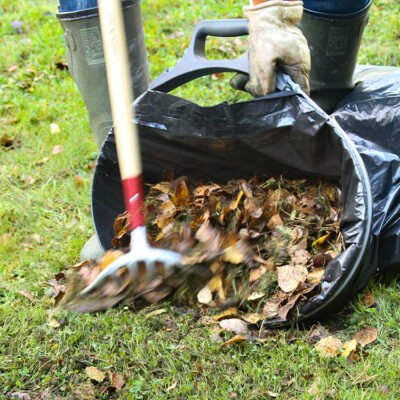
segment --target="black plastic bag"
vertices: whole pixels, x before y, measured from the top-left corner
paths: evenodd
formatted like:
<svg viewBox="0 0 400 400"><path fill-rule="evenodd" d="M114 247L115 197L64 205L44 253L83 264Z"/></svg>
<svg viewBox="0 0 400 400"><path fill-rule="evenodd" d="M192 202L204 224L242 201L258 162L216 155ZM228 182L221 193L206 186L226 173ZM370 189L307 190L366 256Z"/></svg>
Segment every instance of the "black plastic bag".
<svg viewBox="0 0 400 400"><path fill-rule="evenodd" d="M362 160L354 145L335 121L319 110L307 99L292 91L281 92L251 101L230 105L224 103L213 107L202 107L183 99L164 93L148 91L136 103L136 118L139 126L145 182L156 182L168 170L179 176L183 175L204 180L222 181L232 178L245 178L257 174L305 178L325 178L338 182L342 188L344 200L344 213L342 229L347 249L328 264L323 280L321 293L308 302L300 311L300 320L317 319L341 308L354 293L355 280L361 270L369 263L367 250L369 246L372 206L369 179ZM115 217L124 210L114 137L111 131L103 146L95 172L92 197L92 211L97 234L104 248L110 248ZM269 326L283 326L289 321L269 321Z"/></svg>
<svg viewBox="0 0 400 400"><path fill-rule="evenodd" d="M397 271L400 266L400 68L372 67L363 67L356 76L361 82L348 96L341 101L333 115L355 144L366 166L370 180L373 200L373 212L370 254L370 261L357 280L357 289L361 289L375 272L390 271Z"/></svg>

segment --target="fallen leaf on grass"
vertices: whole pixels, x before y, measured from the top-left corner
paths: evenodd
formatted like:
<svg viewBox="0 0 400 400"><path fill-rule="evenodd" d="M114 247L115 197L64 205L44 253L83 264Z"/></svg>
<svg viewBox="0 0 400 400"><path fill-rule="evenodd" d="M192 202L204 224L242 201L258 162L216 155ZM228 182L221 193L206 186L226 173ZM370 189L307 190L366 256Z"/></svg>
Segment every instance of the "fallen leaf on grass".
<svg viewBox="0 0 400 400"><path fill-rule="evenodd" d="M212 299L212 293L210 287L207 285L201 289L198 293L197 295L197 299L200 304L204 304L207 305L211 303Z"/></svg>
<svg viewBox="0 0 400 400"><path fill-rule="evenodd" d="M56 155L62 152L63 150L63 146L59 145L55 145L52 151L53 156L54 155Z"/></svg>
<svg viewBox="0 0 400 400"><path fill-rule="evenodd" d="M279 302L278 302L270 300L265 302L262 312L264 316L265 314L265 318L270 319L271 319L277 316L279 311Z"/></svg>
<svg viewBox="0 0 400 400"><path fill-rule="evenodd" d="M341 353L343 345L341 341L339 339L332 336L328 336L328 337L322 339L318 342L316 343L315 347L320 353L323 356L332 358L337 356Z"/></svg>
<svg viewBox="0 0 400 400"><path fill-rule="evenodd" d="M170 385L167 389L166 387L166 392L170 392L171 390L175 389L177 385L177 381L175 379L174 381L171 386Z"/></svg>
<svg viewBox="0 0 400 400"><path fill-rule="evenodd" d="M0 138L0 146L6 148L13 148L15 144L15 139L11 137L9 137L5 132Z"/></svg>
<svg viewBox="0 0 400 400"><path fill-rule="evenodd" d="M248 314L242 315L241 318L242 319L246 322L250 324L256 324L261 321L265 319L265 315L258 313L250 313Z"/></svg>
<svg viewBox="0 0 400 400"><path fill-rule="evenodd" d="M288 293L293 291L298 288L299 284L306 281L308 273L307 269L303 266L285 265L277 268L278 280L278 285L284 292Z"/></svg>
<svg viewBox="0 0 400 400"><path fill-rule="evenodd" d="M252 283L258 281L261 276L267 272L267 268L263 266L260 267L252 270L251 271L249 277L249 283Z"/></svg>
<svg viewBox="0 0 400 400"><path fill-rule="evenodd" d="M31 294L25 289L18 292L20 293L20 294L30 300L31 302L35 302L35 300Z"/></svg>
<svg viewBox="0 0 400 400"><path fill-rule="evenodd" d="M220 327L225 330L230 331L237 334L238 335L244 335L248 333L249 329L246 323L240 319L236 318L231 318L233 319L225 319L219 322Z"/></svg>
<svg viewBox="0 0 400 400"><path fill-rule="evenodd" d="M265 296L265 293L263 292L254 292L252 293L248 296L247 296L246 300L249 301L254 301L259 299Z"/></svg>
<svg viewBox="0 0 400 400"><path fill-rule="evenodd" d="M218 321L225 319L225 318L234 317L238 315L238 309L234 307L231 307L221 313L218 314L213 316L213 320Z"/></svg>
<svg viewBox="0 0 400 400"><path fill-rule="evenodd" d="M85 368L85 372L88 377L92 380L96 381L97 382L103 382L103 381L105 378L105 373L97 368L92 366L89 366Z"/></svg>
<svg viewBox="0 0 400 400"><path fill-rule="evenodd" d="M375 306L376 304L375 298L373 294L369 292L362 296L361 301L364 307L369 308Z"/></svg>
<svg viewBox="0 0 400 400"><path fill-rule="evenodd" d="M23 183L28 186L29 186L35 183L36 182L36 178L33 177L29 175L30 176L24 176L22 179Z"/></svg>
<svg viewBox="0 0 400 400"><path fill-rule="evenodd" d="M357 340L355 339L353 339L343 344L343 349L341 353L341 356L346 358L350 356L350 354L357 350Z"/></svg>
<svg viewBox="0 0 400 400"><path fill-rule="evenodd" d="M196 360L195 365L196 372L200 375L203 373L203 367L200 361L198 360Z"/></svg>
<svg viewBox="0 0 400 400"><path fill-rule="evenodd" d="M51 123L50 126L50 133L52 134L56 134L60 133L61 130L60 129L59 125L55 123Z"/></svg>
<svg viewBox="0 0 400 400"><path fill-rule="evenodd" d="M111 373L109 370L108 373L110 381L110 386L116 390L117 391L121 390L125 384L126 383L122 374L116 373Z"/></svg>
<svg viewBox="0 0 400 400"><path fill-rule="evenodd" d="M220 347L222 347L226 346L240 343L246 341L246 338L240 335L235 335L235 336L221 344Z"/></svg>
<svg viewBox="0 0 400 400"><path fill-rule="evenodd" d="M51 318L48 323L49 326L56 329L60 327L61 327L61 323L55 319L53 318Z"/></svg>
<svg viewBox="0 0 400 400"><path fill-rule="evenodd" d="M159 309L149 312L145 317L146 319L156 316L160 315L167 312L168 310L165 308L161 308L163 309Z"/></svg>
<svg viewBox="0 0 400 400"><path fill-rule="evenodd" d="M75 175L74 178L74 182L77 187L82 187L84 184L84 179L79 175Z"/></svg>
<svg viewBox="0 0 400 400"><path fill-rule="evenodd" d="M369 344L375 342L378 336L376 328L372 327L366 327L360 331L355 334L353 338L354 339L363 347Z"/></svg>

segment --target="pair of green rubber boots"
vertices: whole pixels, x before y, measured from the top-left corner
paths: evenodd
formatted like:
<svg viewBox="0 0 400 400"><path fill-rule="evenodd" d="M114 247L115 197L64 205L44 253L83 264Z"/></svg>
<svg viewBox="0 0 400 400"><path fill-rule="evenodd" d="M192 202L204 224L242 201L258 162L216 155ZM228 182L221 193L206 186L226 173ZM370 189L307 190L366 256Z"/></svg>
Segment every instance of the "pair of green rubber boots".
<svg viewBox="0 0 400 400"><path fill-rule="evenodd" d="M310 48L312 69L310 78L311 96L324 110L330 113L338 102L354 87L353 76L363 31L368 21L370 4L361 11L350 15L334 15L320 14L305 10L300 27L307 39ZM73 12L64 12L57 15L64 30L69 70L78 87L87 109L92 130L99 149L112 126L112 122L98 12L96 8ZM148 88L149 77L141 11L140 0L122 0L133 87L136 98ZM94 234L82 248L80 256L81 260L100 258L104 252Z"/></svg>

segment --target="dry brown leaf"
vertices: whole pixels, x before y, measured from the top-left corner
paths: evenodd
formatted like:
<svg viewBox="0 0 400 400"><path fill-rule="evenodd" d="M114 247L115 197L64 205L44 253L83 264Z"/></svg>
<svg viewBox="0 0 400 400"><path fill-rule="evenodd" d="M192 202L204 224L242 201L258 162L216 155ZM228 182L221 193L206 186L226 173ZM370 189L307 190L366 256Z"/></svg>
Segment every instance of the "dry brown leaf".
<svg viewBox="0 0 400 400"><path fill-rule="evenodd" d="M376 303L374 295L372 293L368 292L369 293L366 293L362 296L361 301L364 307L368 308L373 307L377 304Z"/></svg>
<svg viewBox="0 0 400 400"><path fill-rule="evenodd" d="M220 321L226 318L238 316L238 309L234 307L231 307L221 313L218 314L213 316L213 320L218 321Z"/></svg>
<svg viewBox="0 0 400 400"><path fill-rule="evenodd" d="M93 366L89 366L85 368L85 372L88 377L92 380L96 381L97 382L103 382L105 378L105 373L97 368Z"/></svg>
<svg viewBox="0 0 400 400"><path fill-rule="evenodd" d="M179 179L177 183L177 185L174 192L172 200L174 205L178 207L181 206L187 205L190 201L190 192L188 188L184 179Z"/></svg>
<svg viewBox="0 0 400 400"><path fill-rule="evenodd" d="M221 344L220 347L228 346L231 345L241 343L247 340L246 339L246 338L240 335L235 335L235 336Z"/></svg>
<svg viewBox="0 0 400 400"><path fill-rule="evenodd" d="M246 335L249 331L248 327L246 323L240 319L236 318L233 318L229 319L225 319L219 322L220 327L225 330L230 331L237 334L238 335Z"/></svg>
<svg viewBox="0 0 400 400"><path fill-rule="evenodd" d="M35 302L35 300L33 296L25 289L18 292L20 293L20 294L28 299L33 303Z"/></svg>
<svg viewBox="0 0 400 400"><path fill-rule="evenodd" d="M14 147L15 141L15 139L11 137L9 137L5 132L0 138L0 146L6 148L10 148Z"/></svg>
<svg viewBox="0 0 400 400"><path fill-rule="evenodd" d="M265 315L258 313L248 313L250 314L245 314L240 316L241 319L250 324L256 324L261 321L265 319Z"/></svg>
<svg viewBox="0 0 400 400"><path fill-rule="evenodd" d="M252 269L249 275L249 283L252 283L258 281L261 276L267 272L267 268L263 266L260 267L255 269Z"/></svg>
<svg viewBox="0 0 400 400"><path fill-rule="evenodd" d="M82 187L84 184L84 179L79 175L75 175L74 178L74 182L77 187Z"/></svg>
<svg viewBox="0 0 400 400"><path fill-rule="evenodd" d="M279 309L278 315L281 320L286 320L288 314L296 304L302 293L300 293L296 295L289 298L286 304Z"/></svg>
<svg viewBox="0 0 400 400"><path fill-rule="evenodd" d="M336 338L332 336L328 336L328 337L322 339L316 343L315 348L319 351L322 356L326 357L330 357L332 358L338 356L342 351L343 345L340 339Z"/></svg>
<svg viewBox="0 0 400 400"><path fill-rule="evenodd" d="M367 327L356 333L353 337L362 347L372 343L377 340L378 334L376 328L372 327Z"/></svg>
<svg viewBox="0 0 400 400"><path fill-rule="evenodd" d="M37 179L31 176L24 176L22 180L24 184L29 186L35 183Z"/></svg>
<svg viewBox="0 0 400 400"><path fill-rule="evenodd" d="M306 267L302 266L285 265L277 268L278 280L278 285L284 292L288 293L293 291L297 289L301 283L305 282L307 278L308 272Z"/></svg>
<svg viewBox="0 0 400 400"><path fill-rule="evenodd" d="M52 151L52 154L54 155L61 154L59 153L63 152L63 146L59 145L58 145L54 146L54 147Z"/></svg>
<svg viewBox="0 0 400 400"><path fill-rule="evenodd" d="M124 378L122 374L116 373L112 373L109 371L108 371L110 382L111 387L114 388L115 388L116 391L120 391L126 383Z"/></svg>
<svg viewBox="0 0 400 400"><path fill-rule="evenodd" d="M306 266L310 257L310 253L306 250L302 249L296 249L291 256L291 262L293 265L300 266Z"/></svg>
<svg viewBox="0 0 400 400"><path fill-rule="evenodd" d="M279 226L280 226L284 225L283 221L279 214L274 214L269 220L267 224L267 227L271 230L273 231L274 230Z"/></svg>
<svg viewBox="0 0 400 400"><path fill-rule="evenodd" d="M204 185L196 187L193 191L193 196L198 197L204 197L208 196L214 191L220 188L221 187L217 184L211 184L207 185Z"/></svg>
<svg viewBox="0 0 400 400"><path fill-rule="evenodd" d="M272 300L268 300L264 305L262 312L263 316L264 314L266 319L271 319L277 316L279 311L279 302L274 301Z"/></svg>
<svg viewBox="0 0 400 400"><path fill-rule="evenodd" d="M170 190L170 188L171 184L168 182L161 182L151 186L151 190L157 190L165 194L169 194Z"/></svg>

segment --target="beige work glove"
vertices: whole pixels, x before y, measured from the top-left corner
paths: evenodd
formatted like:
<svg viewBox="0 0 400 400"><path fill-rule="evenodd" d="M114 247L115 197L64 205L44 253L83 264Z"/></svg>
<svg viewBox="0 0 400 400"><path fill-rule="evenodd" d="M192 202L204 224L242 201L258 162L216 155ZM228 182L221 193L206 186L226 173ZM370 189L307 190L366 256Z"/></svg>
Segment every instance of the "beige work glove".
<svg viewBox="0 0 400 400"><path fill-rule="evenodd" d="M306 40L301 31L297 26L301 19L303 10L303 1L270 0L255 6L243 7L249 22L249 80L245 83L242 75L238 74L231 81L231 85L238 89L244 90L256 97L276 91L276 69L278 68L290 75L294 82L298 83L305 92L309 93L310 52Z"/></svg>

